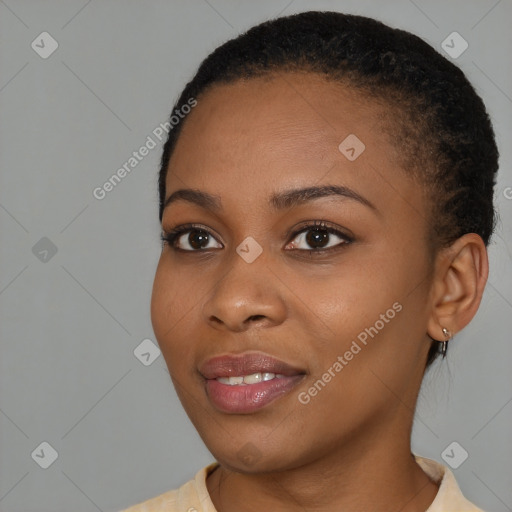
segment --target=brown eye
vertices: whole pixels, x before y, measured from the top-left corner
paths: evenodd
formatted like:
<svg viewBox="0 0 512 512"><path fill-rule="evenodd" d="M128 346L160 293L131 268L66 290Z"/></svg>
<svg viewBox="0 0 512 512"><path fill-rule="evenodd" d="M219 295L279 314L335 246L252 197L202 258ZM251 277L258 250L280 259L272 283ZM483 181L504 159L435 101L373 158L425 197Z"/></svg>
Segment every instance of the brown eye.
<svg viewBox="0 0 512 512"><path fill-rule="evenodd" d="M187 242L193 249L202 249L208 245L209 235L206 231L200 230L191 230L188 235Z"/></svg>
<svg viewBox="0 0 512 512"><path fill-rule="evenodd" d="M190 252L199 252L202 250L214 248L222 248L223 246L218 242L216 240L210 232L200 227L176 228L170 232L161 235L162 241L175 249ZM215 242L219 245L210 245Z"/></svg>
<svg viewBox="0 0 512 512"><path fill-rule="evenodd" d="M303 250L311 252L319 252L332 249L349 243L353 241L352 239L340 231L332 227L312 225L311 226L307 226L299 232L295 233L294 238L291 243L294 250ZM337 238L342 241L336 241Z"/></svg>
<svg viewBox="0 0 512 512"><path fill-rule="evenodd" d="M308 230L305 239L310 246L314 248L323 248L328 243L330 235L325 229L319 229L315 228L315 229Z"/></svg>

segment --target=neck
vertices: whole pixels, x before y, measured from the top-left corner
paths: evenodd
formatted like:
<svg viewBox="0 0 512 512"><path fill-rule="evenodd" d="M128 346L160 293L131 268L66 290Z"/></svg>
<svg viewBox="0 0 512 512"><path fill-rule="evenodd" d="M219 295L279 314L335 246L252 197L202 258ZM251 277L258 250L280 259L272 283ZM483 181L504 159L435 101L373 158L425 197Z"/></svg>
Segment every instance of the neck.
<svg viewBox="0 0 512 512"><path fill-rule="evenodd" d="M399 432L391 427L380 431L374 436L360 436L323 456L300 466L278 472L247 474L231 471L221 465L207 479L208 490L217 512L237 512L257 510L279 510L285 512L312 510L320 512L336 510L364 510L368 512L379 512L392 509L404 512L425 512L436 496L438 488L419 467L410 452L410 432Z"/></svg>

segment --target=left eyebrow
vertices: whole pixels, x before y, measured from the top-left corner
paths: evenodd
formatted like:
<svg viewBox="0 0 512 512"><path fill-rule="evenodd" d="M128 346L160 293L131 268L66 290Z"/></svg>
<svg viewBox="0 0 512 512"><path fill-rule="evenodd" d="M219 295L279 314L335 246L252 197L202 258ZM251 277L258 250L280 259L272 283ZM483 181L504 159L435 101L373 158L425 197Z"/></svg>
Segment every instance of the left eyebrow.
<svg viewBox="0 0 512 512"><path fill-rule="evenodd" d="M375 205L367 199L348 187L336 185L323 185L285 191L275 194L270 199L270 204L273 209L278 210L286 209L294 207L311 200L318 198L332 196L339 196L357 201L373 210L377 213L379 212Z"/></svg>

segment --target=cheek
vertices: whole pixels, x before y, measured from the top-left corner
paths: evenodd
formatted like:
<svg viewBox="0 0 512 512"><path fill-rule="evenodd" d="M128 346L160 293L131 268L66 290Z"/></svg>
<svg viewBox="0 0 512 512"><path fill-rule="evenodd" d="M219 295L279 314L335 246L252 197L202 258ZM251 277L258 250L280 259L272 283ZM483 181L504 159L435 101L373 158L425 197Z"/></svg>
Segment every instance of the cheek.
<svg viewBox="0 0 512 512"><path fill-rule="evenodd" d="M173 304L173 280L169 278L169 274L164 270L164 266L162 262L163 255L158 264L153 283L151 299L151 320L154 332L159 342L163 339L163 334L169 323L169 315L171 311L171 304Z"/></svg>
<svg viewBox="0 0 512 512"><path fill-rule="evenodd" d="M301 287L308 291L302 294L302 299L309 306L321 325L330 328L331 335L340 335L344 338L355 336L360 330L379 319L379 315L392 307L393 303L400 299L401 291L395 268L388 266L383 258L379 256L378 251L372 251L372 255L368 258L355 256L341 266L339 270L330 272L328 279L319 280L314 278L308 279Z"/></svg>
<svg viewBox="0 0 512 512"><path fill-rule="evenodd" d="M384 240L370 248L366 247L346 260L336 272L330 272L329 281L308 279L302 285L308 292L301 297L308 305L315 319L315 352L311 361L315 373L324 371L334 363L338 355L342 356L353 347L354 359L365 365L392 364L398 353L403 356L410 349L409 357L414 357L418 347L413 341L418 335L422 320L421 304L425 304L426 288L417 284L422 282L424 270L421 255L413 254L404 247L391 252L389 243ZM360 345L361 350L352 345L354 341ZM409 337L410 343L403 347Z"/></svg>
<svg viewBox="0 0 512 512"><path fill-rule="evenodd" d="M194 284L184 278L184 273L172 270L170 261L167 255L163 254L159 262L154 279L151 300L151 320L154 332L168 366L171 361L182 359L187 354L187 348L193 344L175 343L176 340L187 339L187 326L191 325L190 316L194 314L194 307L198 304L201 293L201 289L196 293L197 289ZM193 337L191 328L188 336Z"/></svg>

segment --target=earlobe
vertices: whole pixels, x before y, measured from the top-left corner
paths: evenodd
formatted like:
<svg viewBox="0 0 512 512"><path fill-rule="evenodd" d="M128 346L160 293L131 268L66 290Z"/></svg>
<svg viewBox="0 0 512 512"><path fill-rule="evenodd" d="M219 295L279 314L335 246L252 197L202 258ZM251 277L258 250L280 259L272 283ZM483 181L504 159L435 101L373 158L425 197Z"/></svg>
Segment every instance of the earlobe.
<svg viewBox="0 0 512 512"><path fill-rule="evenodd" d="M438 257L431 296L431 313L427 327L427 332L430 337L436 340L442 341L446 340L446 329L449 333L449 337L460 331L469 323L476 313L480 304L488 275L488 259L487 250L481 237L474 233L469 233L456 240L452 245L441 252Z"/></svg>

